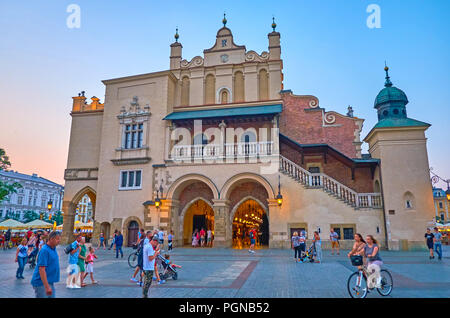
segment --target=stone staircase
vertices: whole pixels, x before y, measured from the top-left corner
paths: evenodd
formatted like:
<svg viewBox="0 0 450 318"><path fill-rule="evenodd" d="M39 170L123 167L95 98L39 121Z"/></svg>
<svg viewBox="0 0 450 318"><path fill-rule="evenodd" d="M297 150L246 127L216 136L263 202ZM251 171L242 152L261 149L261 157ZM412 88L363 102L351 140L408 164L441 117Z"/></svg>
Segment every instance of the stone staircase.
<svg viewBox="0 0 450 318"><path fill-rule="evenodd" d="M358 193L352 189L342 184L324 173L312 173L286 158L280 155L280 171L302 185L307 189L320 189L329 195L332 196L357 210L358 209L382 209L382 202L381 193Z"/></svg>

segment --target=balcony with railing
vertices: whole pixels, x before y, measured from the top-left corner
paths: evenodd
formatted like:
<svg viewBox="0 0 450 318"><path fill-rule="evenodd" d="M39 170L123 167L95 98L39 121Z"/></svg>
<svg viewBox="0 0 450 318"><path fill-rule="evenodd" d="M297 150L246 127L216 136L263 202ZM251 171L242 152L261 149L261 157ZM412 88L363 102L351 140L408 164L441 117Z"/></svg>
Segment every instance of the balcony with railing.
<svg viewBox="0 0 450 318"><path fill-rule="evenodd" d="M264 141L262 142L248 142L236 143L214 144L183 145L174 145L169 155L169 158L175 161L203 160L211 160L229 158L260 158L270 156L274 154L274 141Z"/></svg>

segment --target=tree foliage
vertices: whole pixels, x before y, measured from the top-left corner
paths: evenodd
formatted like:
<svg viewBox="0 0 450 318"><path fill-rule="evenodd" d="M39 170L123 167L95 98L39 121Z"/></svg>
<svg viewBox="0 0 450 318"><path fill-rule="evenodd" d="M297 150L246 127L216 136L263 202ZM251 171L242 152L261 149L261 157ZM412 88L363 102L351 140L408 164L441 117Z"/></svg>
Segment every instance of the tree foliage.
<svg viewBox="0 0 450 318"><path fill-rule="evenodd" d="M11 184L6 182L0 181L0 202L1 202L7 198L10 194L17 192L17 189L22 187L19 183L15 182ZM11 165L11 164L7 155L4 149L0 148L0 171L4 170L5 172Z"/></svg>

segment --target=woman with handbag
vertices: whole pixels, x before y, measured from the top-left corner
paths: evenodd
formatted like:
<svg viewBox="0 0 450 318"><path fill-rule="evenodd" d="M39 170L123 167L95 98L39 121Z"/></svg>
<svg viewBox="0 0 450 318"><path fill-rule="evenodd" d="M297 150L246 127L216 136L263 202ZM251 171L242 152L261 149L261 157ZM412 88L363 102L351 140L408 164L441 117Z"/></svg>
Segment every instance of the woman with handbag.
<svg viewBox="0 0 450 318"><path fill-rule="evenodd" d="M355 242L351 251L348 253L348 257L350 258L353 256L363 256L364 254L364 249L366 245L366 243L363 238L361 234L357 233L354 236Z"/></svg>

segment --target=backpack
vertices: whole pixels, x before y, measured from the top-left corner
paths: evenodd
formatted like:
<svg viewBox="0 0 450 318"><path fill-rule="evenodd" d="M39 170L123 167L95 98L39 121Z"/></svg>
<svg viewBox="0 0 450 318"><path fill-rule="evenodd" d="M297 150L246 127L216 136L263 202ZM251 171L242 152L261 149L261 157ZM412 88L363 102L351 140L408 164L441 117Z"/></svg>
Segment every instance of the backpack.
<svg viewBox="0 0 450 318"><path fill-rule="evenodd" d="M65 255L66 254L68 254L73 251L72 244L70 244L64 248Z"/></svg>

